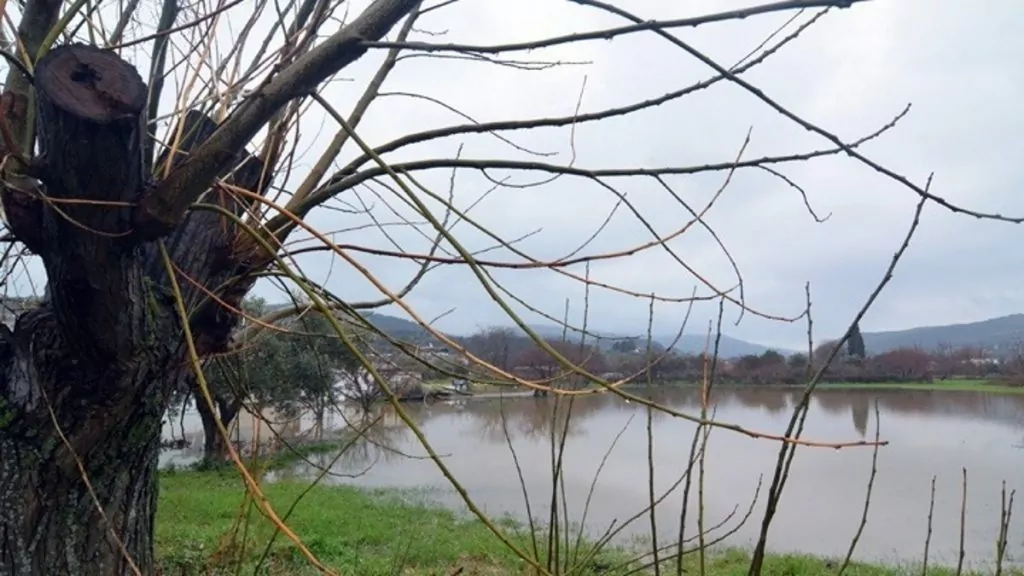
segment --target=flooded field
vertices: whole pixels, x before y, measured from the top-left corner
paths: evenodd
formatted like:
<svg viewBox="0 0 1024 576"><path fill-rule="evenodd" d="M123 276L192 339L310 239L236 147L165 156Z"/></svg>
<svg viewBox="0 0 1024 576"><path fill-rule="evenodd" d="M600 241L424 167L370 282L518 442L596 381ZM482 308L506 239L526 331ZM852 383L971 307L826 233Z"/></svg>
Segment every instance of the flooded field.
<svg viewBox="0 0 1024 576"><path fill-rule="evenodd" d="M962 467L969 475L965 550L968 564L979 568L995 554L1002 484L1019 492L1024 486L1024 395L1004 396L957 392L863 391L822 391L815 396L804 437L829 442L874 439L874 399L881 413L881 436L891 444L879 450L878 469L868 522L856 558L901 562L920 560L924 549L931 479L937 476L930 562L955 565L958 551ZM500 401L477 399L405 407L474 501L491 515L511 514L525 519L527 507L512 451L517 458L534 517L547 517L551 495L552 435L564 427L564 419L553 428L552 398L515 398ZM570 520L583 521L586 501L594 484L584 523L591 533L602 534L613 522L618 528L648 503L647 417L645 408L608 395L577 400L568 428L563 476ZM793 462L791 474L769 538L770 549L843 556L861 518L871 464L872 448L821 449L800 447ZM432 499L461 510L466 507L414 436L389 412L366 440L342 455L323 453L280 474L314 477L318 466L331 465L332 473L325 481L375 487L426 488ZM776 461L778 444L716 428L710 438L705 468L704 509L706 527L715 526L734 514L715 534L734 528L753 501L760 477L765 482L751 518L726 542L737 545L751 544L759 529L766 492ZM783 433L798 392L785 390L723 389L716 392L717 419L768 433ZM652 419L656 492L660 495L677 482L686 467L695 425L655 411ZM678 535L682 490L680 486L656 508L659 539L673 539ZM674 389L653 391L654 400L695 415L701 402L696 390ZM1007 552L1014 563L1024 560L1024 529L1013 526ZM620 539L650 534L650 517L644 514L623 529ZM201 453L194 448L166 452L162 462L183 463ZM687 535L693 535L696 527L696 487L687 517ZM186 413L185 434L194 434L199 419ZM337 413L325 428L344 425ZM293 434L313 426L308 416Z"/></svg>

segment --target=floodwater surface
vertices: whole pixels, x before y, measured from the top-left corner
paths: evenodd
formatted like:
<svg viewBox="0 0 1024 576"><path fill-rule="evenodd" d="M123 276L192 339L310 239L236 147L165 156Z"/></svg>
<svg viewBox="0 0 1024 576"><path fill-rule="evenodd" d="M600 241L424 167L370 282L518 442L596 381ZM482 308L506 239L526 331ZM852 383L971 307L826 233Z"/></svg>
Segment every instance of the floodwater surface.
<svg viewBox="0 0 1024 576"><path fill-rule="evenodd" d="M925 545L932 477L935 491L929 563L955 565L959 552L962 469L968 473L965 548L967 565L982 570L995 558L1003 481L1007 491L1024 489L1024 396L931 391L829 390L815 394L803 438L826 443L875 439L874 403L877 398L881 438L890 443L878 450L877 469L868 518L854 558L892 562L921 562ZM553 398L521 398L405 405L447 467L477 505L493 517L507 514L526 519L525 485L534 518L546 518L551 504L552 436L564 429L565 419L552 419ZM563 470L568 513L572 522L584 520L587 530L596 536L641 514L620 532L619 539L650 535L650 515L642 514L649 501L648 412L643 406L604 395L576 400L568 425ZM768 540L770 550L844 556L861 520L872 463L872 447L833 448L799 447ZM706 529L721 525L708 536L709 540L736 528L725 544L748 546L756 542L780 444L715 427L709 438L704 462L703 523ZM367 441L343 455L320 454L313 460L324 467L333 461L331 482L373 487L427 488L431 498L463 511L467 508L413 434L391 412ZM716 421L733 423L755 432L783 434L799 391L722 388L712 398ZM656 499L678 483L688 464L696 426L692 422L654 411L650 420ZM683 488L681 484L655 508L659 543L673 542L678 536ZM655 401L687 414L700 414L700 395L697 390L663 389L649 393ZM1017 523L1010 529L1007 556L1011 563L1024 562L1024 529ZM698 521L697 475L695 471L684 535L694 536ZM315 476L317 471L308 462L280 474ZM750 519L736 529L754 500L760 480L761 488Z"/></svg>

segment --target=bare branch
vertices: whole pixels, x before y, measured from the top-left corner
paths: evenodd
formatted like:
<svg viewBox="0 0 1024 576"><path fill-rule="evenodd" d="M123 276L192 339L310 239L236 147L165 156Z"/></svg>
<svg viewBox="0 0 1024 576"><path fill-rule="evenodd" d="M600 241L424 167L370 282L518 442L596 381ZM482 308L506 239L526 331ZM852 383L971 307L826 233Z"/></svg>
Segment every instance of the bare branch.
<svg viewBox="0 0 1024 576"><path fill-rule="evenodd" d="M771 98L760 89L731 72L697 49L659 28L653 28L654 32L679 47L735 84L741 87L782 115L805 129L827 139L848 155L911 190L922 198L929 200L955 213L959 213L983 219L998 220L1011 223L1024 223L1024 216L1010 217L995 213L980 212L953 204L941 197L934 195L927 186L922 187L912 182L906 177L870 159L847 144L836 135L797 115ZM597 7L642 25L643 21L638 17L622 9L598 0L573 0L579 3ZM847 7L857 0L847 0L841 4Z"/></svg>
<svg viewBox="0 0 1024 576"><path fill-rule="evenodd" d="M787 0L716 13L701 16L669 20L637 20L637 24L547 38L541 40L490 46L455 44L439 44L420 42L394 42L376 41L366 42L367 46L378 48L390 48L397 47L428 52L502 53L518 51L525 51L593 40L610 40L625 35L643 32L695 27L711 23L742 19L775 12L827 7L846 8L867 0ZM581 5L596 5L588 0L569 0Z"/></svg>
<svg viewBox="0 0 1024 576"><path fill-rule="evenodd" d="M382 37L402 18L418 6L420 0L376 0L358 18L315 48L298 58L290 65L269 80L266 85L250 96L228 118L215 134L143 199L136 214L137 239L142 240L154 239L167 234L179 224L188 208L230 165L236 151L246 145L275 113L293 99L310 93L323 81L367 52L366 40Z"/></svg>

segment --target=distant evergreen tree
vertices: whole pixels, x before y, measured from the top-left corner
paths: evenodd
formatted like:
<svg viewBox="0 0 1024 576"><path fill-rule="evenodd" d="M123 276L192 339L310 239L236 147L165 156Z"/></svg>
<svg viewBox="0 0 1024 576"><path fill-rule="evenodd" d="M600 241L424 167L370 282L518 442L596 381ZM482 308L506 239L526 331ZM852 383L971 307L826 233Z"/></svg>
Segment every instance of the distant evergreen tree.
<svg viewBox="0 0 1024 576"><path fill-rule="evenodd" d="M866 355L865 350L865 346L863 337L859 328L859 323L853 326L850 336L847 342L847 351L849 356L857 358L864 359Z"/></svg>

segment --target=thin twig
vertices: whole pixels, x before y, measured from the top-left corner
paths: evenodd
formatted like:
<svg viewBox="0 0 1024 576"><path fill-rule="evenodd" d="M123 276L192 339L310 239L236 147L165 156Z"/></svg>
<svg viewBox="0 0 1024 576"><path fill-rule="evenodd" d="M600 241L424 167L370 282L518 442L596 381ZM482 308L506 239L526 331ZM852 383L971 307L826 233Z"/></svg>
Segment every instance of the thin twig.
<svg viewBox="0 0 1024 576"><path fill-rule="evenodd" d="M873 448L871 469L867 486L863 510L860 522L843 562L838 572L838 576L842 576L849 565L856 547L862 534L867 522L873 487L877 471L877 460L879 448L877 445ZM880 416L877 397L874 402L875 422L876 424L875 437L877 441L880 437Z"/></svg>
<svg viewBox="0 0 1024 576"><path fill-rule="evenodd" d="M968 483L966 467L962 467L962 493L959 532L959 550L957 567L956 572L956 576L961 576L965 557L965 536L966 522L967 500L967 489Z"/></svg>
<svg viewBox="0 0 1024 576"><path fill-rule="evenodd" d="M935 496L936 476L933 476L931 483L929 510L927 518L927 530L923 557L922 570L921 572L922 576L926 576L928 567L930 542L931 542Z"/></svg>
<svg viewBox="0 0 1024 576"><path fill-rule="evenodd" d="M817 369L806 387L800 400L794 409L784 436L799 438L802 433L812 394L827 369L842 347L849 338L852 330L872 306L879 295L891 279L898 264L910 244L920 222L920 216L928 198L922 197L917 204L911 224L901 244L894 254L883 276L860 309L844 335L833 347L825 361ZM749 576L759 576L762 570L769 529L787 480L791 464L797 444L780 446L772 482L770 486L766 508L759 537L754 549L748 572Z"/></svg>

